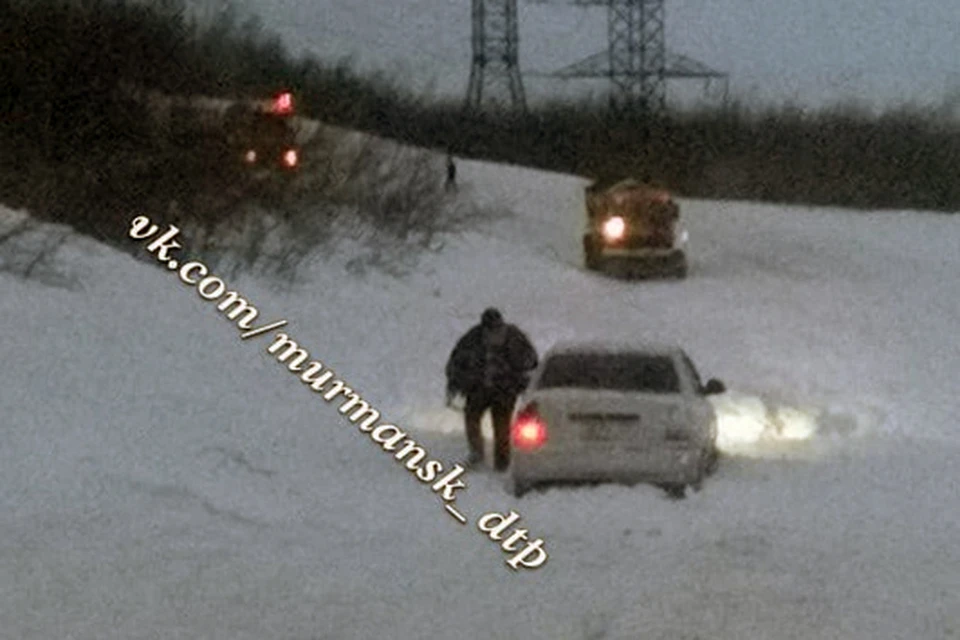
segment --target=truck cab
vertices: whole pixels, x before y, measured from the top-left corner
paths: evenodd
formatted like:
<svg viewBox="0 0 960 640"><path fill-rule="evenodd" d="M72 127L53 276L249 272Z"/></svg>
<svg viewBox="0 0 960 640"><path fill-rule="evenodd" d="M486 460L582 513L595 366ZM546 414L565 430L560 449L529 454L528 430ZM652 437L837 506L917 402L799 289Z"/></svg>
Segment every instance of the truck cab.
<svg viewBox="0 0 960 640"><path fill-rule="evenodd" d="M585 265L589 270L599 270L615 262L621 263L640 271L644 275L656 275L686 278L688 268L685 249L687 235L680 218L680 208L669 191L632 179L625 179L614 183L594 182L585 188L587 222L583 237Z"/></svg>
<svg viewBox="0 0 960 640"><path fill-rule="evenodd" d="M289 174L298 169L300 164L300 148L297 138L297 132L292 123L294 111L292 94L283 91L270 102L236 103L227 113L227 122L230 133L231 145L245 164L255 171L271 173L277 171Z"/></svg>

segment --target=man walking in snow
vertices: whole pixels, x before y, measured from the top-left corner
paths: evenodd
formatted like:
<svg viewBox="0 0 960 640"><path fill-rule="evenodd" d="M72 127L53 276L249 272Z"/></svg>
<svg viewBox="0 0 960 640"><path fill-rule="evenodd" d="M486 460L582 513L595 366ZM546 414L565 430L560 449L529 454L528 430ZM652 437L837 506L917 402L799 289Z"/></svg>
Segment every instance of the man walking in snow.
<svg viewBox="0 0 960 640"><path fill-rule="evenodd" d="M447 405L451 405L454 395L463 395L465 399L464 415L466 436L470 451L468 460L471 465L483 460L483 445L480 428L482 416L490 409L494 431L494 468L499 471L505 470L509 464L510 452L509 430L511 417L518 397L528 386L530 372L538 365L538 354L526 335L514 325L505 322L500 311L491 307L483 312L480 324L473 327L457 342L446 365L447 389Z"/></svg>

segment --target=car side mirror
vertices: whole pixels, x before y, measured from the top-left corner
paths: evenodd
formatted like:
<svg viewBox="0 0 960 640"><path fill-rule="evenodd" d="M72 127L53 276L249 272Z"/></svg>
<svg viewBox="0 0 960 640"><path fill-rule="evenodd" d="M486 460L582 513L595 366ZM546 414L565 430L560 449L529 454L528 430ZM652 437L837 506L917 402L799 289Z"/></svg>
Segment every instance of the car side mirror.
<svg viewBox="0 0 960 640"><path fill-rule="evenodd" d="M723 382L714 378L707 382L703 389L704 395L715 395L725 393L726 388Z"/></svg>

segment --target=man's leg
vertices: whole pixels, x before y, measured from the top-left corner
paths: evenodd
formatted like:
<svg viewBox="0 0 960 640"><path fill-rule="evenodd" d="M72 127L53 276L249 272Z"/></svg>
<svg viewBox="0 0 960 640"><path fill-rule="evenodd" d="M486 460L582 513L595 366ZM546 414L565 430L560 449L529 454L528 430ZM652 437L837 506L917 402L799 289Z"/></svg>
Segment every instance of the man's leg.
<svg viewBox="0 0 960 640"><path fill-rule="evenodd" d="M481 419L487 407L483 398L475 395L467 396L464 409L465 428L470 454L470 462L479 462L483 460L483 445L481 429Z"/></svg>
<svg viewBox="0 0 960 640"><path fill-rule="evenodd" d="M491 408L494 431L494 466L496 470L503 471L509 466L510 456L510 423L516 402L516 396L510 395L497 398Z"/></svg>

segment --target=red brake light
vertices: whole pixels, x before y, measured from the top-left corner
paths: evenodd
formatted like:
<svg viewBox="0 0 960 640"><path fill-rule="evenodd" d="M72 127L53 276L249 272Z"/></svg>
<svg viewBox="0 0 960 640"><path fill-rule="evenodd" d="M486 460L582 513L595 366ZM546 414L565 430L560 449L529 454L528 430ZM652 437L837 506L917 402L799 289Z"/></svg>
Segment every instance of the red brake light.
<svg viewBox="0 0 960 640"><path fill-rule="evenodd" d="M530 451L543 446L547 439L547 431L546 426L538 412L536 403L532 403L523 409L517 416L512 426L511 431L513 445L520 450Z"/></svg>
<svg viewBox="0 0 960 640"><path fill-rule="evenodd" d="M288 92L284 92L277 96L274 102L273 109L275 113L282 114L292 113L293 109L293 99L292 94Z"/></svg>

